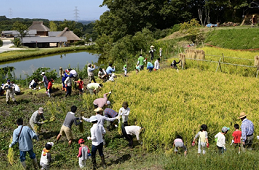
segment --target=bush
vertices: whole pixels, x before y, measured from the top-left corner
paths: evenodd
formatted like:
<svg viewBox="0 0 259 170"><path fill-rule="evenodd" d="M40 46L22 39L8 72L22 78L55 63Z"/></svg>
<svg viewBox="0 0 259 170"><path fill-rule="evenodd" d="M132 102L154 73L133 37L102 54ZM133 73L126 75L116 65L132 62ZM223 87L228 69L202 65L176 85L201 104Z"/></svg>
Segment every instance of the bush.
<svg viewBox="0 0 259 170"><path fill-rule="evenodd" d="M180 24L176 24L172 27L171 32L172 33L176 32L180 30Z"/></svg>
<svg viewBox="0 0 259 170"><path fill-rule="evenodd" d="M3 42L0 38L0 48L3 44Z"/></svg>
<svg viewBox="0 0 259 170"><path fill-rule="evenodd" d="M82 41L78 41L71 44L75 45L85 45L85 41L81 40Z"/></svg>
<svg viewBox="0 0 259 170"><path fill-rule="evenodd" d="M16 47L20 47L21 46L21 42L20 38L14 38L16 39L12 40L12 42Z"/></svg>
<svg viewBox="0 0 259 170"><path fill-rule="evenodd" d="M56 79L57 78L57 74L56 70L52 70L50 71L49 72L50 68L39 68L30 76L28 76L29 81L30 81L35 78L38 78L36 79L41 80L42 78L41 73L44 72L45 72L45 74L49 81L52 77L52 79Z"/></svg>

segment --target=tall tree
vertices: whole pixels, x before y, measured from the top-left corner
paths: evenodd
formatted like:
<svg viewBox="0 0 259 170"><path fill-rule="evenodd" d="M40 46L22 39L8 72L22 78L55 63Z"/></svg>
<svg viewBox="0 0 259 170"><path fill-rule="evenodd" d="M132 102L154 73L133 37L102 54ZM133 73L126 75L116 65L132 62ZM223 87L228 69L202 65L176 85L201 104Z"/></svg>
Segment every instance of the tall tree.
<svg viewBox="0 0 259 170"><path fill-rule="evenodd" d="M129 0L125 1L119 0L104 0L102 6L108 6L109 10L105 12L95 24L95 28L99 35L105 34L107 35L111 35L115 42L116 41L121 38L128 34L133 35L137 32L142 30L143 28L147 28L151 30L160 29L164 29L172 26L177 23L187 20L191 19L192 13L188 12L190 7L188 4L191 0Z"/></svg>
<svg viewBox="0 0 259 170"><path fill-rule="evenodd" d="M22 23L17 21L17 23L16 21L13 25L13 30L14 30L18 31L20 35L19 36L21 40L21 44L24 36L25 38L25 34L26 35L28 31L28 27L24 24L22 24Z"/></svg>
<svg viewBox="0 0 259 170"><path fill-rule="evenodd" d="M50 21L49 24L50 27L50 31L57 31L57 26L55 22L54 21Z"/></svg>

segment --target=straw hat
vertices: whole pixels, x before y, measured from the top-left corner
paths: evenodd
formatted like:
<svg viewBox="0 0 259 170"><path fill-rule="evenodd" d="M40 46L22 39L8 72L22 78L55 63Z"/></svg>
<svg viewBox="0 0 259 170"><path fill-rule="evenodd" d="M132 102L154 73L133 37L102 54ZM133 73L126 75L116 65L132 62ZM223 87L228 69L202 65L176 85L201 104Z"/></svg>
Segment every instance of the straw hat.
<svg viewBox="0 0 259 170"><path fill-rule="evenodd" d="M241 112L239 117L240 119L246 117L246 116L245 112Z"/></svg>
<svg viewBox="0 0 259 170"><path fill-rule="evenodd" d="M103 111L103 109L98 107L99 108L97 108L93 111L98 112Z"/></svg>
<svg viewBox="0 0 259 170"><path fill-rule="evenodd" d="M152 45L149 47L154 48L154 46Z"/></svg>

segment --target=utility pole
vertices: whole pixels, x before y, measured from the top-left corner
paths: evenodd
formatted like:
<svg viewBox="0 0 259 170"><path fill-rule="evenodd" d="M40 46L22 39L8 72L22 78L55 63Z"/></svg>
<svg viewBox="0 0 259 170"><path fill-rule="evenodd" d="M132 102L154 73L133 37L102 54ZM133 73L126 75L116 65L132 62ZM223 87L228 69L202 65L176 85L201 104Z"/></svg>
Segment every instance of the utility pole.
<svg viewBox="0 0 259 170"><path fill-rule="evenodd" d="M9 17L12 18L12 8L9 8Z"/></svg>
<svg viewBox="0 0 259 170"><path fill-rule="evenodd" d="M78 21L79 15L78 17L79 12L78 11L80 10L78 10L76 5L74 12L75 18L76 23Z"/></svg>

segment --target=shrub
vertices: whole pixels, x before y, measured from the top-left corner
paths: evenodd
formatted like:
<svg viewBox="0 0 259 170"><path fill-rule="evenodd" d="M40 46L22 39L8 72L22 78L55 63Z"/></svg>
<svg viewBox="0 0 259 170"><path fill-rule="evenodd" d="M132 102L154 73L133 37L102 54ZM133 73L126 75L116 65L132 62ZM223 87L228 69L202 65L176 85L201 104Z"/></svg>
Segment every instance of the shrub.
<svg viewBox="0 0 259 170"><path fill-rule="evenodd" d="M3 42L0 38L0 48L3 44Z"/></svg>
<svg viewBox="0 0 259 170"><path fill-rule="evenodd" d="M21 42L20 38L14 38L16 39L12 40L12 42L16 47L20 47L21 46Z"/></svg>

